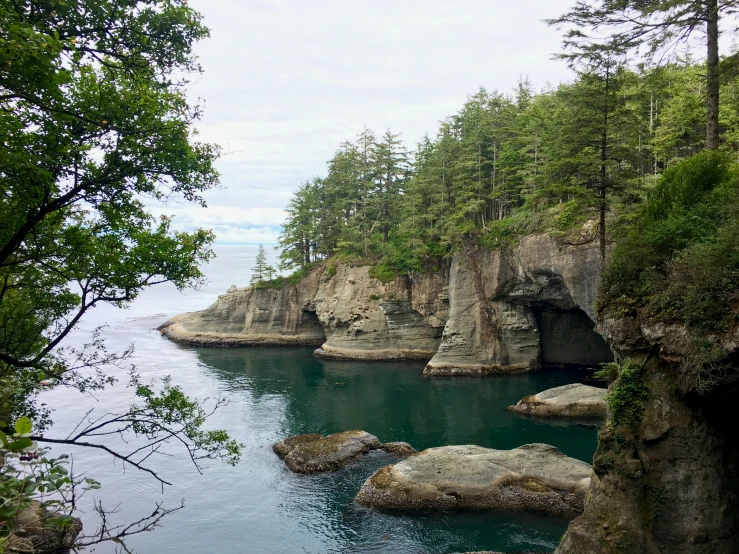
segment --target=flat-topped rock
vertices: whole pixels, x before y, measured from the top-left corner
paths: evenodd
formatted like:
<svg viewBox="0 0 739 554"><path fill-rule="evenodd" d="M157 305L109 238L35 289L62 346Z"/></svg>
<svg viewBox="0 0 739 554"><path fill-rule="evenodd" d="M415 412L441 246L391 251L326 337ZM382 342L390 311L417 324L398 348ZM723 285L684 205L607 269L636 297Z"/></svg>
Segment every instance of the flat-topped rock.
<svg viewBox="0 0 739 554"><path fill-rule="evenodd" d="M607 390L577 383L551 389L523 398L515 405L508 408L509 410L517 413L545 417L588 418L605 418L607 410L606 398Z"/></svg>
<svg viewBox="0 0 739 554"><path fill-rule="evenodd" d="M566 456L554 447L542 444L530 444L511 450L494 450L472 445L443 447L427 449L401 462L381 468L365 482L355 499L357 503L383 510L404 511L429 511L480 510L537 512L573 518L582 512L585 496L590 483L591 467L583 462Z"/></svg>
<svg viewBox="0 0 739 554"><path fill-rule="evenodd" d="M371 450L377 449L382 446L377 437L363 431L354 430L338 433L324 437L318 434L307 434L288 438L273 445L273 450L285 463L290 470L297 473L314 473L339 470L352 461L362 456Z"/></svg>

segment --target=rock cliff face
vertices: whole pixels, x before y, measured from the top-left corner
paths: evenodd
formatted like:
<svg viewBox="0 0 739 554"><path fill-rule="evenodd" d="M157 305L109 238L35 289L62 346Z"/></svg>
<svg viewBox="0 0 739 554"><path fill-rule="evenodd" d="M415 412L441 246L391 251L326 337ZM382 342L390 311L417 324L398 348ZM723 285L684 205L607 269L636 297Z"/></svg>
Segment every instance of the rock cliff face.
<svg viewBox="0 0 739 554"><path fill-rule="evenodd" d="M524 238L513 251L463 251L452 260L449 281L450 313L438 351L426 368L427 375L482 374L493 372L524 370L542 363L575 363L590 364L609 360L611 355L607 344L594 330L594 305L600 270L598 250L591 246L569 246L558 244L552 237L539 235Z"/></svg>
<svg viewBox="0 0 739 554"><path fill-rule="evenodd" d="M739 397L735 368L739 365L739 327L714 341L725 354L723 369L716 365L699 375L689 347L691 342L685 329L651 323L640 318L602 314L600 329L619 353L643 365L639 377L640 386L644 387L643 412L638 424L632 428L611 423L602 430L594 461L594 474L583 514L571 524L556 554L614 554L622 552L652 554L726 554L739 552L739 461L738 434L735 422L735 407Z"/></svg>
<svg viewBox="0 0 739 554"><path fill-rule="evenodd" d="M317 352L319 356L334 358L359 359L389 359L408 358L429 359L437 349L449 309L446 274L441 272L399 277L386 284L369 276L369 266L352 267L343 265L338 267L333 277L326 274L321 278L321 284L313 300L315 312L325 331L327 340Z"/></svg>
<svg viewBox="0 0 739 554"><path fill-rule="evenodd" d="M245 345L320 345L325 341L326 336L312 306L312 301L318 290L321 276L320 272L312 272L303 279L299 286L284 286L281 290L232 287L226 294L219 296L215 303L203 311L178 315L161 326L160 330L167 337L177 342L200 345L240 346Z"/></svg>
<svg viewBox="0 0 739 554"><path fill-rule="evenodd" d="M610 349L594 329L594 301L598 283L599 263L597 248L590 246L566 246L545 235L525 238L515 249L503 251L464 250L453 258L447 270L398 277L386 284L370 276L369 266L316 267L298 284L285 283L281 289L232 289L204 311L179 315L161 326L162 333L176 341L204 345L252 345L311 344L322 345L315 353L321 357L372 360L413 358L429 360L426 375L478 375L501 371L523 371L546 363L595 363L611 359Z"/></svg>

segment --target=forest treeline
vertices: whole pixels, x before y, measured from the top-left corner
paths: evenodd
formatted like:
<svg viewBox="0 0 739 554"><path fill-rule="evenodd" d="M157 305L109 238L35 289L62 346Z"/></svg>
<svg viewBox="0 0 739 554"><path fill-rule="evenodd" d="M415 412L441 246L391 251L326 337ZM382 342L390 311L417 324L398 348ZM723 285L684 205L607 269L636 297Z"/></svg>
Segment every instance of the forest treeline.
<svg viewBox="0 0 739 554"><path fill-rule="evenodd" d="M602 63L594 70L580 72L574 82L536 92L528 80L521 81L510 94L481 90L469 98L458 113L442 121L436 133L410 148L390 129L379 135L366 128L352 140L342 143L328 164L327 174L304 183L292 197L280 241L282 269L303 270L312 263L336 255L367 258L394 272L422 271L465 241L495 248L521 233L541 231L567 233L580 229L587 220L601 221L578 240L600 240L603 253L616 216L638 203L663 170L706 148L706 93L705 66L687 59L657 69L633 70L621 65ZM736 80L727 73L721 86L720 149L735 153L739 152L739 93Z"/></svg>

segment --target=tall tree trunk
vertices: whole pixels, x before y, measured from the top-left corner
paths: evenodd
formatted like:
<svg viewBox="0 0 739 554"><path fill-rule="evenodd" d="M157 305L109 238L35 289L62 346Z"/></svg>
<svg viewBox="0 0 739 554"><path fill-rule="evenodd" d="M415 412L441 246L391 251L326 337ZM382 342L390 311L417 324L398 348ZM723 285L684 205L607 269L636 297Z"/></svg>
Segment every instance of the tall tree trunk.
<svg viewBox="0 0 739 554"><path fill-rule="evenodd" d="M601 161L600 172L599 195L599 240L601 263L601 271L605 270L606 246L606 211L607 189L607 168L609 131L610 97L610 69L606 69L603 123L600 154Z"/></svg>
<svg viewBox="0 0 739 554"><path fill-rule="evenodd" d="M719 145L719 91L720 87L719 68L719 23L718 0L708 0L706 4L707 10L707 78L706 83L707 87L706 94L707 120L706 131L706 150L716 150Z"/></svg>
<svg viewBox="0 0 739 554"><path fill-rule="evenodd" d="M601 185L600 192L599 221L599 241L601 261L601 270L605 269L606 247L606 190L604 185Z"/></svg>

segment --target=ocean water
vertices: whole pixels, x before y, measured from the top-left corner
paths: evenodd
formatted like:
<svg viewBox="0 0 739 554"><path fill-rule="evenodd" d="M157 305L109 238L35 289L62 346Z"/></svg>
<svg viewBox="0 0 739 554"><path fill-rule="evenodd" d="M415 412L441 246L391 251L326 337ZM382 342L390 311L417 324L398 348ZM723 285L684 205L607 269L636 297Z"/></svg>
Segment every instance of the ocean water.
<svg viewBox="0 0 739 554"><path fill-rule="evenodd" d="M218 257L205 270L212 282L202 290L182 293L166 285L143 294L129 310L97 309L84 321L73 340L79 345L101 324L110 349L119 351L134 343L132 362L144 381L157 381L168 375L188 393L202 399L224 397L229 401L210 419L209 426L226 429L245 446L241 463L235 467L211 461L201 475L182 452L151 458L151 466L174 485L163 488L147 474L123 467L104 453L85 449L73 451L75 473L86 473L102 482L102 489L89 493L78 502L87 533L93 533L99 523L92 508L94 501L117 511L112 519L121 524L150 514L160 501L164 507L176 507L184 500L185 508L164 518L160 529L131 538L129 545L142 554L220 553L445 553L487 550L553 550L567 526L565 521L542 516L483 513L424 515L385 515L352 503L359 486L377 469L395 460L378 451L336 473L309 476L292 474L271 451L271 444L288 436L308 432L329 433L352 429L366 430L384 441L406 441L419 449L450 444L470 444L507 449L534 442L551 443L568 455L590 462L598 440L595 427L537 421L506 412L506 407L528 394L579 380L573 370L548 370L523 375L486 378L429 379L422 377L423 362L376 363L323 361L312 358L310 348L199 348L175 345L153 329L174 314L205 308L231 285L246 285L257 248L240 246L218 246ZM90 396L60 388L43 394L42 400L54 408L56 425L48 436L66 436L91 408L98 414L124 409L132 399L125 368L110 368L121 380L114 388ZM91 547L86 552L115 553L113 544ZM111 438L110 445L120 448L127 446Z"/></svg>

